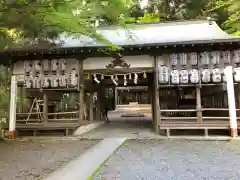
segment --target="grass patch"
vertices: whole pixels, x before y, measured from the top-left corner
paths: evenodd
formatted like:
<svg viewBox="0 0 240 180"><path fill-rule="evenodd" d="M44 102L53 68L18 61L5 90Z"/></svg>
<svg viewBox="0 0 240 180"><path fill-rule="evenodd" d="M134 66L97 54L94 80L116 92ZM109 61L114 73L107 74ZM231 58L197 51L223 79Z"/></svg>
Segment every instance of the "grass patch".
<svg viewBox="0 0 240 180"><path fill-rule="evenodd" d="M128 147L130 142L130 140L127 140L123 143L122 144L118 149L121 147Z"/></svg>
<svg viewBox="0 0 240 180"><path fill-rule="evenodd" d="M90 177L89 176L87 180L93 180L96 175L99 174L99 173L102 169L104 165L104 163L105 165L107 161L108 162L112 156L112 155L116 153L116 151L120 149L120 148L124 146L127 147L129 143L129 141L127 140L125 141L117 148L116 149L111 155L107 158L106 159L94 172Z"/></svg>
<svg viewBox="0 0 240 180"><path fill-rule="evenodd" d="M163 143L165 139L155 138L157 139L150 139L152 143L153 142L159 142Z"/></svg>
<svg viewBox="0 0 240 180"><path fill-rule="evenodd" d="M102 170L102 168L107 161L112 157L110 155L99 167L95 170L93 174L89 177L88 178L87 180L93 180L96 175Z"/></svg>

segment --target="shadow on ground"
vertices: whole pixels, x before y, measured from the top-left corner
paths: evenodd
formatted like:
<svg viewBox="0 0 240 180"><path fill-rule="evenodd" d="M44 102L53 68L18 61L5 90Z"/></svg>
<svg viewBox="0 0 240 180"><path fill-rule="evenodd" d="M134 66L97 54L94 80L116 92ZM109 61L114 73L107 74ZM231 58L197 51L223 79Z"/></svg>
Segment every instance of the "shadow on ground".
<svg viewBox="0 0 240 180"><path fill-rule="evenodd" d="M151 120L141 119L132 118L126 119L126 118L123 120L113 120L109 123L108 124L106 123L95 129L89 132L84 134L80 137L83 137L81 138L94 139L113 138L124 137L131 139L144 138L157 138L162 137L155 133L152 125L152 121Z"/></svg>

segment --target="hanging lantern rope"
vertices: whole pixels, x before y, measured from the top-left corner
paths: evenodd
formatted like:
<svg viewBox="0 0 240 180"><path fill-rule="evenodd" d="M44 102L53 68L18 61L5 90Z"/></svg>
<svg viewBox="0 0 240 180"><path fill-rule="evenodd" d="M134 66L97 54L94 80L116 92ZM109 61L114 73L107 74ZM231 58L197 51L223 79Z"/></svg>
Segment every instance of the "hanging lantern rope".
<svg viewBox="0 0 240 180"><path fill-rule="evenodd" d="M100 82L97 78L96 74L92 75L94 76L94 81L99 84Z"/></svg>
<svg viewBox="0 0 240 180"><path fill-rule="evenodd" d="M125 74L124 76L124 86L128 85L127 84L127 79Z"/></svg>
<svg viewBox="0 0 240 180"><path fill-rule="evenodd" d="M134 75L134 84L137 84L138 76L135 72Z"/></svg>
<svg viewBox="0 0 240 180"><path fill-rule="evenodd" d="M123 76L124 78L124 84L126 87L127 83L127 77L130 80L132 80L133 78L134 84L137 84L138 78L138 74L143 74L143 78L146 79L147 79L147 72L152 72L150 69L149 71L145 71L129 73L113 74L106 74L94 73L93 75L94 81L98 83L99 85L100 81L97 77L97 75L101 75L101 80L104 80L105 76L107 77L111 77L111 79L115 81L114 85L118 84L118 76ZM88 80L91 79L91 73L89 73L91 72L87 73L87 78Z"/></svg>
<svg viewBox="0 0 240 180"><path fill-rule="evenodd" d="M147 70L145 71L137 71L130 73L116 73L118 74L111 73L107 74L103 73L93 73L96 74L101 75L101 79L103 75L104 78L104 76L108 76L109 77L117 75L120 76L128 75L128 78L131 79L132 78L132 74L136 73L137 74L144 74L145 72L147 78L147 74L146 73L148 72L152 72L152 70ZM87 72L86 74L88 74Z"/></svg>
<svg viewBox="0 0 240 180"><path fill-rule="evenodd" d="M101 79L103 80L104 79L104 75L102 73L101 75Z"/></svg>
<svg viewBox="0 0 240 180"><path fill-rule="evenodd" d="M147 77L147 76L146 72L143 72L143 78L146 79Z"/></svg>
<svg viewBox="0 0 240 180"><path fill-rule="evenodd" d="M111 76L112 81L115 85L116 87L118 84L114 78L114 76Z"/></svg>
<svg viewBox="0 0 240 180"><path fill-rule="evenodd" d="M131 72L129 75L129 80L131 80L132 79Z"/></svg>

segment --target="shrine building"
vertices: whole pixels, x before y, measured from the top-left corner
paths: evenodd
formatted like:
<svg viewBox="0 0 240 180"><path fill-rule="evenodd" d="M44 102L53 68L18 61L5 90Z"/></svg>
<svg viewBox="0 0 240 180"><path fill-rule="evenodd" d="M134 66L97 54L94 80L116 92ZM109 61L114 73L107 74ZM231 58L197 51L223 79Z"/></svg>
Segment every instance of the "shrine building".
<svg viewBox="0 0 240 180"><path fill-rule="evenodd" d="M125 29L117 26L100 26L97 31L112 43L117 45L122 49L118 51L110 51L107 45L85 36L76 38L63 36L57 41L56 45L8 50L0 53L1 63L11 67L11 93L9 130L12 135L16 132L32 131L34 135L44 131L63 131L67 136L81 125L102 120L101 112L106 105L110 109L109 114L117 113L119 118L134 117L149 117L156 132L170 136L171 130L182 129L191 129L202 130L208 136L209 131L216 129L229 130L229 135L237 137L238 121L240 117L240 93L239 89L240 75L240 37L230 35L220 29L216 23L210 20L201 20L197 21L167 22L152 24L140 24L132 25Z"/></svg>

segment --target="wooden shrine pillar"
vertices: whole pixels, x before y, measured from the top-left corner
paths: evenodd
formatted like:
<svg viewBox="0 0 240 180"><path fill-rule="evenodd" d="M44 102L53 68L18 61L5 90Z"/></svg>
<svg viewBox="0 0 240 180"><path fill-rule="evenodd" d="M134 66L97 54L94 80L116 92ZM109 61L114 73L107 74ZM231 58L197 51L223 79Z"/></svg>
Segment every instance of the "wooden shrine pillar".
<svg viewBox="0 0 240 180"><path fill-rule="evenodd" d="M44 92L43 95L43 120L46 124L48 121L48 96L46 92Z"/></svg>
<svg viewBox="0 0 240 180"><path fill-rule="evenodd" d="M95 93L91 92L89 98L89 121L93 121L94 119L94 110L93 112L94 105L94 101L93 96L94 98L94 94Z"/></svg>
<svg viewBox="0 0 240 180"><path fill-rule="evenodd" d="M97 117L96 115L97 120L102 120L103 117L102 116L101 112L103 112L105 100L104 97L105 97L104 88L104 82L102 81L98 84L97 97L97 104L96 102L97 108Z"/></svg>
<svg viewBox="0 0 240 180"><path fill-rule="evenodd" d="M23 111L23 89L24 91L23 87L17 87L18 89L17 88L19 101L17 104L17 111L18 113L22 113Z"/></svg>
<svg viewBox="0 0 240 180"><path fill-rule="evenodd" d="M236 89L237 93L236 91L237 99L237 106L238 104L237 109L240 109L240 84L237 84ZM237 118L240 118L240 111L237 111Z"/></svg>
<svg viewBox="0 0 240 180"><path fill-rule="evenodd" d="M101 91L101 81L100 84L97 84L96 89L97 100L96 101L96 117L95 115L96 120L99 120L97 121L101 120L101 94L102 96Z"/></svg>
<svg viewBox="0 0 240 180"><path fill-rule="evenodd" d="M159 129L158 124L160 121L160 108L159 95L159 91L158 74L158 60L157 56L154 56L154 63L153 80L153 85L152 89L153 87L152 101L153 99L152 103L153 107L152 105L153 111L152 109L153 115L152 119L153 121L153 125L157 133L159 133Z"/></svg>
<svg viewBox="0 0 240 180"><path fill-rule="evenodd" d="M11 84L10 95L10 99L9 116L9 135L10 137L14 137L15 136L16 126L16 110L17 106L16 108L17 100L17 83L16 76L12 75L11 78Z"/></svg>
<svg viewBox="0 0 240 180"><path fill-rule="evenodd" d="M83 63L83 59L79 59L79 102L78 100L79 104L79 122L82 123L80 122L84 120L84 78Z"/></svg>
<svg viewBox="0 0 240 180"><path fill-rule="evenodd" d="M237 125L236 108L235 93L234 93L233 70L232 66L227 66L224 70L224 74L226 78L227 88L228 101L229 113L230 121L231 135L233 138L238 136Z"/></svg>
<svg viewBox="0 0 240 180"><path fill-rule="evenodd" d="M202 109L201 102L201 90L200 86L196 86L196 108L197 112L196 110L197 116L197 122L200 123L202 122L202 112L201 107Z"/></svg>
<svg viewBox="0 0 240 180"><path fill-rule="evenodd" d="M96 120L101 120L101 110L100 97L100 95L101 97L100 92L98 88L97 94L96 107Z"/></svg>

